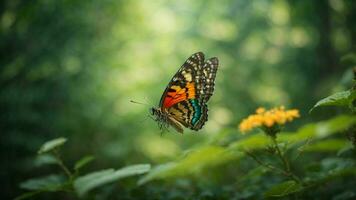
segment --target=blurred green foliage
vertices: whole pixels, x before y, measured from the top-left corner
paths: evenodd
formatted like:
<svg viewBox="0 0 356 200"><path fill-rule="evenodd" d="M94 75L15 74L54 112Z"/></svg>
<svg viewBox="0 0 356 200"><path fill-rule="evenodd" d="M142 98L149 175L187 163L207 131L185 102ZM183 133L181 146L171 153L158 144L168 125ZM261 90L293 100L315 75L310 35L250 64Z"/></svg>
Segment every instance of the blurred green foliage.
<svg viewBox="0 0 356 200"><path fill-rule="evenodd" d="M48 154L36 156L39 147L48 140L60 137L68 138L65 148L61 148L62 164L75 171L74 166L83 171L81 175L107 169L119 169L139 163L149 163L153 166L149 173L139 178L129 178L109 183L89 193L94 199L255 199L284 194L292 198L349 199L355 198L355 151L349 139L355 143L356 139L352 132L355 123L353 99L345 101L350 106L340 107L322 107L309 111L318 100L337 92L348 91L351 95L352 68L356 63L356 3L351 0L308 1L274 0L249 1L235 0L209 1L157 1L139 0L127 1L109 0L97 1L41 0L31 1L5 0L0 2L0 144L2 164L0 170L3 199L13 198L22 194L27 189L37 189L44 183L32 178L39 177L58 186L66 181L65 173L58 172L58 159ZM148 107L132 104L130 100L142 101L157 106L161 94L171 77L190 54L201 50L209 57L217 56L220 61L215 93L209 103L209 120L204 128L197 133L188 131L182 136L172 132L160 136L160 131L154 122L148 118ZM302 186L283 176L272 172L245 155L241 148L248 148L259 155L263 161L279 165L278 160L265 152L270 142L263 134L240 135L236 125L259 106L271 107L280 105L301 110L301 118L285 128L288 132L281 133L278 139L292 163L291 169L299 176L304 177L309 188ZM38 194L37 199L71 199L77 196L64 192ZM325 100L319 105L345 105L331 102L325 104Z"/></svg>

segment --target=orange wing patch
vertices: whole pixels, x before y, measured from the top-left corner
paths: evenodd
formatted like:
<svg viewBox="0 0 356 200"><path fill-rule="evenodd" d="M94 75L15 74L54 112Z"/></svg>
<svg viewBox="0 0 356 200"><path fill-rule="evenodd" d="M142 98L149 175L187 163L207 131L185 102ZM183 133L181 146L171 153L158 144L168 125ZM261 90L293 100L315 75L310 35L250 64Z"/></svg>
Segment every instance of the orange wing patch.
<svg viewBox="0 0 356 200"><path fill-rule="evenodd" d="M195 90L195 86L193 82L188 82L186 86L188 95L187 94L188 98L186 99L194 99L195 97L195 93L196 95Z"/></svg>
<svg viewBox="0 0 356 200"><path fill-rule="evenodd" d="M165 98L163 103L163 107L168 108L172 106L177 103L178 103L187 99L194 99L195 97L195 86L193 82L188 82L184 88L179 87L181 86L174 85L170 87Z"/></svg>

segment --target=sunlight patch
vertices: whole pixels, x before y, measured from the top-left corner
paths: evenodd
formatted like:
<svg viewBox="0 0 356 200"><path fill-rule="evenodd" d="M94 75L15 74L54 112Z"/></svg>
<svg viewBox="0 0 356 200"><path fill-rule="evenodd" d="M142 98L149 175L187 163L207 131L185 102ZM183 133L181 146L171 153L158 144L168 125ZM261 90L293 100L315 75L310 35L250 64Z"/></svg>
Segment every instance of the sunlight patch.
<svg viewBox="0 0 356 200"><path fill-rule="evenodd" d="M289 21L290 16L289 15L289 8L288 3L285 3L287 2L280 0L282 1L275 1L272 5L271 10L269 14L269 17L272 22L277 25L284 25L288 23Z"/></svg>
<svg viewBox="0 0 356 200"><path fill-rule="evenodd" d="M180 152L180 148L177 144L170 140L160 136L161 135L154 134L149 136L147 139L147 135L138 138L137 142L137 146L139 150L152 159L155 160L166 157L172 157L176 155Z"/></svg>
<svg viewBox="0 0 356 200"><path fill-rule="evenodd" d="M238 32L236 26L231 21L221 19L216 21L208 21L203 24L203 29L200 30L203 35L207 37L212 39L226 41L230 41L237 37L238 37Z"/></svg>
<svg viewBox="0 0 356 200"><path fill-rule="evenodd" d="M264 57L266 62L270 64L275 64L279 62L280 62L281 58L281 53L279 49L277 48L269 48L265 53Z"/></svg>
<svg viewBox="0 0 356 200"><path fill-rule="evenodd" d="M296 27L292 29L290 35L290 41L292 46L297 47L303 47L309 44L310 42L310 37L305 29L304 29L300 27Z"/></svg>
<svg viewBox="0 0 356 200"><path fill-rule="evenodd" d="M287 93L280 88L273 86L272 86L259 85L252 90L251 89L253 98L255 99L259 102L266 103L268 103L272 105L278 104L285 105L289 105L290 100L289 97L288 93Z"/></svg>
<svg viewBox="0 0 356 200"><path fill-rule="evenodd" d="M230 123L232 119L232 113L227 108L223 107L214 107L213 111L212 109L211 111L212 119L222 125L225 125Z"/></svg>
<svg viewBox="0 0 356 200"><path fill-rule="evenodd" d="M261 35L255 34L251 35L245 40L245 41L241 48L244 55L242 55L249 59L255 59L264 49L265 42L262 38Z"/></svg>

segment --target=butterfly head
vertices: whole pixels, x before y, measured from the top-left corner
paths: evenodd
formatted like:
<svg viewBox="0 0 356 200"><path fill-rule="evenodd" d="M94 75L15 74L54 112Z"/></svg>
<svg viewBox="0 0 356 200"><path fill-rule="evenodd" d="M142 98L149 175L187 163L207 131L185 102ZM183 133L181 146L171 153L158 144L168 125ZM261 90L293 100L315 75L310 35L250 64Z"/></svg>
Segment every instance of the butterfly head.
<svg viewBox="0 0 356 200"><path fill-rule="evenodd" d="M163 118L163 114L161 110L161 109L153 107L151 107L149 111L152 116L154 117L155 121L162 121L161 119Z"/></svg>
<svg viewBox="0 0 356 200"><path fill-rule="evenodd" d="M153 118L158 124L160 128L161 129L169 127L166 125L168 124L167 122L168 118L167 114L166 114L159 108L152 107L149 111Z"/></svg>
<svg viewBox="0 0 356 200"><path fill-rule="evenodd" d="M160 129L163 130L168 130L168 127L171 126L178 131L178 132L183 133L183 130L180 124L181 123L179 123L171 117L170 117L168 113L160 108L157 108L153 107L151 108L150 109L150 113L153 117L153 119L157 122Z"/></svg>
<svg viewBox="0 0 356 200"><path fill-rule="evenodd" d="M158 111L158 109L153 107L152 106L149 110L150 114L154 116L155 116Z"/></svg>

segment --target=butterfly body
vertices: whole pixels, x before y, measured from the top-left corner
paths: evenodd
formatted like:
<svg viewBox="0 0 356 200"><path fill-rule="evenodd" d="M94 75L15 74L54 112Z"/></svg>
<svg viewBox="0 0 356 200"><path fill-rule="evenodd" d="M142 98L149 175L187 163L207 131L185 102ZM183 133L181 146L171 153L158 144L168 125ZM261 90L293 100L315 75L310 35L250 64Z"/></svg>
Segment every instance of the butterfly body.
<svg viewBox="0 0 356 200"><path fill-rule="evenodd" d="M218 59L215 57L204 61L204 55L201 51L190 56L174 76L168 85L162 96L158 108L151 108L151 113L155 118L161 128L167 128L171 126L179 132L183 133L183 126L197 131L197 130L201 129L208 118L208 109L206 104L213 93L214 89L214 83L218 66Z"/></svg>

